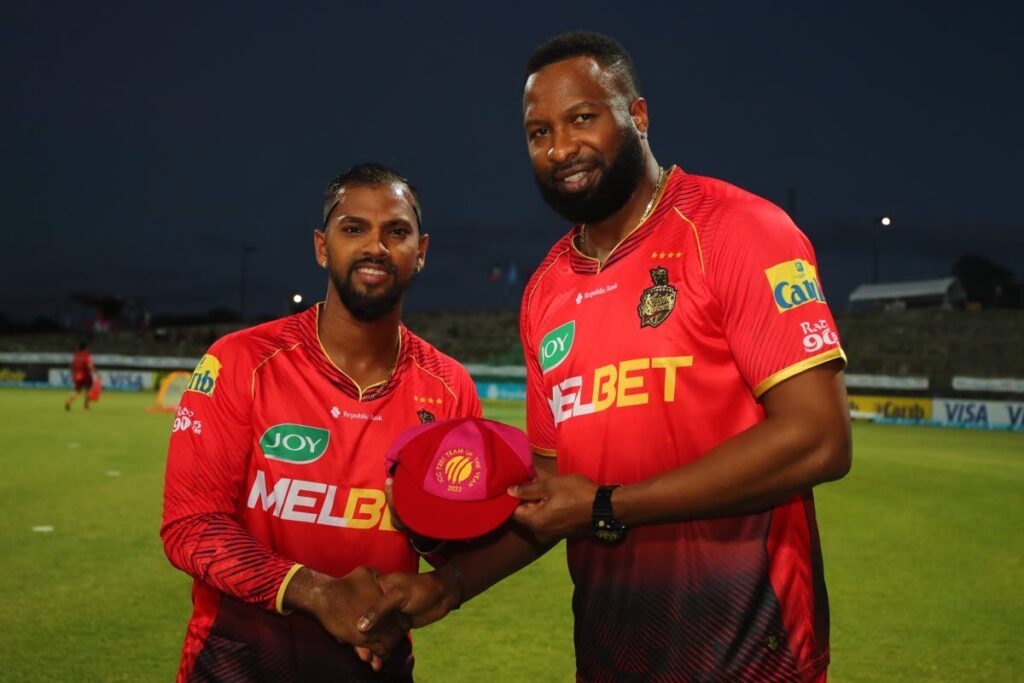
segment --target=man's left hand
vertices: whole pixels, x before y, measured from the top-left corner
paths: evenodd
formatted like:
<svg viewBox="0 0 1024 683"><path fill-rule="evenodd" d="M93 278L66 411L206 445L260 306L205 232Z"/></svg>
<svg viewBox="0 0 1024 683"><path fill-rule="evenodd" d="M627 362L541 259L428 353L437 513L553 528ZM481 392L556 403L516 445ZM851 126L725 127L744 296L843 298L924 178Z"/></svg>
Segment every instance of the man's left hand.
<svg viewBox="0 0 1024 683"><path fill-rule="evenodd" d="M582 475L570 474L559 476L553 476L528 484L510 488L508 493L524 502L514 511L515 520L530 529L540 542L549 543L587 531L592 516L593 504L597 488L596 484Z"/></svg>

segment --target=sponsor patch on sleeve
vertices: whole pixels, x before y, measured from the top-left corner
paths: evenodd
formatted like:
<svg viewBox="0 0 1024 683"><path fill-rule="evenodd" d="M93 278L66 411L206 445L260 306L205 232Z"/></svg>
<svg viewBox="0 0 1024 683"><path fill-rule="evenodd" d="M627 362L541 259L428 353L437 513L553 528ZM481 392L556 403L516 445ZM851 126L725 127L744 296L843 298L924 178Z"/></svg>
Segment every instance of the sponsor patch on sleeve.
<svg viewBox="0 0 1024 683"><path fill-rule="evenodd" d="M546 373L560 365L568 356L574 342L575 330L575 320L566 323L548 332L541 341L539 352L539 362L542 373Z"/></svg>
<svg viewBox="0 0 1024 683"><path fill-rule="evenodd" d="M186 432L190 431L196 435L201 435L202 431L202 421L196 418L195 412L179 405L173 425L172 433L182 432Z"/></svg>
<svg viewBox="0 0 1024 683"><path fill-rule="evenodd" d="M838 335L832 330L828 320L820 319L820 320L799 323L801 331L804 335L803 340L803 346L806 353L817 353L828 347L834 347L838 345L839 341Z"/></svg>
<svg viewBox="0 0 1024 683"><path fill-rule="evenodd" d="M205 354L201 359L190 379L185 391L193 391L207 396L212 398L215 388L217 379L222 367L221 361L211 354Z"/></svg>
<svg viewBox="0 0 1024 683"><path fill-rule="evenodd" d="M825 304L825 299L817 276L816 267L804 259L796 259L775 265L765 270L765 274L769 282L773 298L778 311L782 313L810 302L815 301Z"/></svg>

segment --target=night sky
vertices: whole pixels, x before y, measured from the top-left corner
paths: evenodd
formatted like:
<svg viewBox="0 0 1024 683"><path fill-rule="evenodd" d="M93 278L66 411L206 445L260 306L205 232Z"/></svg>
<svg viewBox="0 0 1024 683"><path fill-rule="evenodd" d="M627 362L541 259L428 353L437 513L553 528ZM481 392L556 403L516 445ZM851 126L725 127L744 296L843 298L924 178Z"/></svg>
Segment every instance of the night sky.
<svg viewBox="0 0 1024 683"><path fill-rule="evenodd" d="M68 293L83 290L143 298L155 314L239 306L241 253L250 244L247 312L281 314L293 290L319 299L326 279L313 262L311 230L320 223L322 190L330 178L354 163L373 159L394 166L420 187L431 248L426 268L408 302L417 309L517 305L502 284L487 281L492 266L516 263L522 281L568 227L542 203L535 188L521 125L522 70L533 46L564 30L583 28L611 33L633 54L651 111L651 144L660 163L727 180L789 208L787 187L797 187L796 220L817 248L824 285L834 309L844 308L851 288L870 278L871 233L875 217L890 213L896 224L881 238L881 280L943 277L963 251L983 254L1024 277L1024 224L1018 208L1024 188L1024 94L1020 4L917 2L915 10L890 3L673 3L274 3L6 3L0 28L3 78L3 279L0 312L16 320L58 315Z"/></svg>

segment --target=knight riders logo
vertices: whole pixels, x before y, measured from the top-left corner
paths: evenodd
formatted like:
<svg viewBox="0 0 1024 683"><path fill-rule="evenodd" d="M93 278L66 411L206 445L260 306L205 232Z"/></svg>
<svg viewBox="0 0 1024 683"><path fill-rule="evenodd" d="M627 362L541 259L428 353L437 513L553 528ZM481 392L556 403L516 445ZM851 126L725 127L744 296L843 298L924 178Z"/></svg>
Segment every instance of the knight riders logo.
<svg viewBox="0 0 1024 683"><path fill-rule="evenodd" d="M638 313L641 323L641 327L656 327L666 320L674 309L677 298L677 289L668 283L668 270L662 267L658 267L649 271L654 284L643 291L638 309Z"/></svg>
<svg viewBox="0 0 1024 683"><path fill-rule="evenodd" d="M426 410L418 410L417 415L421 424L432 423L436 421L434 414Z"/></svg>

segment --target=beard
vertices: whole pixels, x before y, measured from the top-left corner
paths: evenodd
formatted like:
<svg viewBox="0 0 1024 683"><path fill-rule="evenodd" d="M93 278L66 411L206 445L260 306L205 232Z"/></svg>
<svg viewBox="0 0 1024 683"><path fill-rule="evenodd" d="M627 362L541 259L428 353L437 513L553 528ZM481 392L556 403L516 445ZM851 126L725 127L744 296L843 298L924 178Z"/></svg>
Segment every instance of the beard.
<svg viewBox="0 0 1024 683"><path fill-rule="evenodd" d="M329 268L330 278L342 303L355 319L361 322L373 322L393 311L400 302L414 275L403 282L397 278L397 269L389 262L378 259L363 258L351 264L344 279L334 270ZM357 289L353 281L356 270L360 267L370 265L386 270L394 277L393 282L386 290L376 293L363 292Z"/></svg>
<svg viewBox="0 0 1024 683"><path fill-rule="evenodd" d="M544 178L535 173L535 180L544 201L561 216L574 224L599 222L611 216L625 205L640 183L644 169L644 153L639 134L635 129L629 128L610 163L599 156L572 159L554 168ZM580 193L565 193L559 189L555 176L560 169L577 164L581 161L598 164L603 170L600 180L592 187Z"/></svg>

